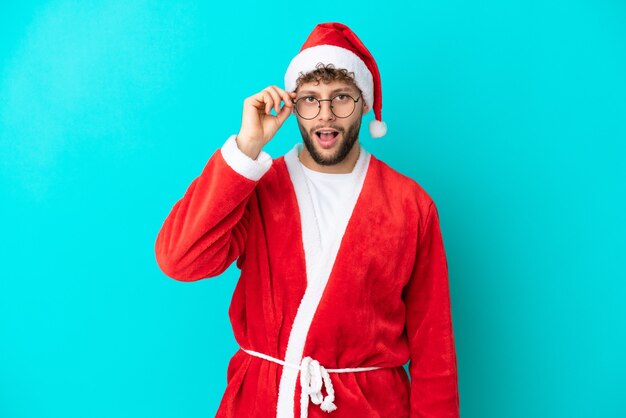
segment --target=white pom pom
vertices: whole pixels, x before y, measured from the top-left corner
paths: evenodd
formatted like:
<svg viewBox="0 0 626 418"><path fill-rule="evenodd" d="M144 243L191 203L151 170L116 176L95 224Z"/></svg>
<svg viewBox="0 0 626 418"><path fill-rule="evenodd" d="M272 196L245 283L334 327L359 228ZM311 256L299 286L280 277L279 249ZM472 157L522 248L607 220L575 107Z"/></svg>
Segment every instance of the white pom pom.
<svg viewBox="0 0 626 418"><path fill-rule="evenodd" d="M370 133L373 138L378 138L384 136L387 132L387 126L385 122L383 121L379 121L373 118L370 122L369 127Z"/></svg>

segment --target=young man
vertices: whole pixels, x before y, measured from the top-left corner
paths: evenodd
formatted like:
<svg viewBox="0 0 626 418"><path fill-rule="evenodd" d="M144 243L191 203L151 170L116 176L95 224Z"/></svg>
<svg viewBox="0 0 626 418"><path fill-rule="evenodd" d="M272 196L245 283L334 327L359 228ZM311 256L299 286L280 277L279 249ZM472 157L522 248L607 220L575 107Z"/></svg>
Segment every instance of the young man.
<svg viewBox="0 0 626 418"><path fill-rule="evenodd" d="M231 359L227 374L227 386L216 417L322 417L331 411L333 417L452 418L460 416L456 356L451 315L447 264L436 205L419 183L395 171L364 149L358 140L362 116L373 108L376 118L369 125L373 137L384 136L387 127L381 119L382 100L378 70L371 54L348 27L337 22L317 25L285 73L285 90L273 85L244 100L241 130L216 151L165 220L155 244L157 263L168 276L185 282L218 276L234 262L241 271L229 311L235 337L241 347ZM272 159L263 149L291 113L296 116L303 140L282 157ZM410 381L403 365L409 361Z"/></svg>

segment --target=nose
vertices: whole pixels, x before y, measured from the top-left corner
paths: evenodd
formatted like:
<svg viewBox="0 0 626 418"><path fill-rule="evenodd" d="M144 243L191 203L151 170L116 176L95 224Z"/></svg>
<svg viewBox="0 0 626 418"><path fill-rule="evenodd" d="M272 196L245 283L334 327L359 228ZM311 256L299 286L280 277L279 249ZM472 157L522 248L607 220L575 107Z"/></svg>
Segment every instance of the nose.
<svg viewBox="0 0 626 418"><path fill-rule="evenodd" d="M336 117L335 116L332 112L331 107L331 102L329 101L321 101L320 104L321 107L320 110L318 117L319 120L332 120Z"/></svg>

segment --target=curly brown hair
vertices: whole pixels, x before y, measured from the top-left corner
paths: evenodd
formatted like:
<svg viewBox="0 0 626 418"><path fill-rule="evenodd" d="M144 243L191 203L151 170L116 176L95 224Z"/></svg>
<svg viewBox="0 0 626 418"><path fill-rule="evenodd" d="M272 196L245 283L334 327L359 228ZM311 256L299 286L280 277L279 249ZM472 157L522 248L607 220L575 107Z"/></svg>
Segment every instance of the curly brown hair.
<svg viewBox="0 0 626 418"><path fill-rule="evenodd" d="M333 81L341 81L353 86L361 93L361 91L356 84L354 72L348 72L348 70L343 68L336 69L333 64L324 64L320 62L316 65L316 69L306 73L307 74L300 72L296 82L296 89L304 83L315 81L317 86L322 81L327 84Z"/></svg>

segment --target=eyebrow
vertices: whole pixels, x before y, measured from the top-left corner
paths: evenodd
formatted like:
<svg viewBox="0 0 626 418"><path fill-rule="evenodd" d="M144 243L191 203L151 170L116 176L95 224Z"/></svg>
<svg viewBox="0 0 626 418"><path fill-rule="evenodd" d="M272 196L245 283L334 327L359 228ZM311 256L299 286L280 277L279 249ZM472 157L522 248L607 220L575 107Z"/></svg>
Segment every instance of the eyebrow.
<svg viewBox="0 0 626 418"><path fill-rule="evenodd" d="M352 93L354 92L350 89L345 87L341 88L338 88L331 91L331 95L332 93L341 92L345 92ZM305 91L301 91L300 94L313 94L317 95L318 93L314 91L310 90L303 90Z"/></svg>

